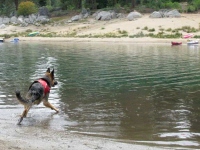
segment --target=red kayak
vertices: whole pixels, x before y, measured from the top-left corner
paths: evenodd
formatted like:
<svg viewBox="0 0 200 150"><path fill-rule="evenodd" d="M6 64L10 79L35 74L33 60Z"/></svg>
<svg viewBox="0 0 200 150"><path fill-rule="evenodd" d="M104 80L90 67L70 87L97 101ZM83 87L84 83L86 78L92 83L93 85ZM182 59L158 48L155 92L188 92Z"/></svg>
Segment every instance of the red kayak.
<svg viewBox="0 0 200 150"><path fill-rule="evenodd" d="M181 42L171 42L172 45L181 45L183 43Z"/></svg>

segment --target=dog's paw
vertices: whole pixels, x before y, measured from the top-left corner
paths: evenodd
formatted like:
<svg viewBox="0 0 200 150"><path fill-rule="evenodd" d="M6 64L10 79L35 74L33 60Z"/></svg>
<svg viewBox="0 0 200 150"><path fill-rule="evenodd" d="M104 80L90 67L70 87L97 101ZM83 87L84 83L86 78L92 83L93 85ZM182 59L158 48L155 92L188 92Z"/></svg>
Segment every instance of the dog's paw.
<svg viewBox="0 0 200 150"><path fill-rule="evenodd" d="M59 110L57 109L55 109L56 113L59 113Z"/></svg>
<svg viewBox="0 0 200 150"><path fill-rule="evenodd" d="M17 125L21 125L21 123L23 119L23 117L20 117L17 123Z"/></svg>
<svg viewBox="0 0 200 150"><path fill-rule="evenodd" d="M16 95L20 95L20 91L18 90L15 91Z"/></svg>

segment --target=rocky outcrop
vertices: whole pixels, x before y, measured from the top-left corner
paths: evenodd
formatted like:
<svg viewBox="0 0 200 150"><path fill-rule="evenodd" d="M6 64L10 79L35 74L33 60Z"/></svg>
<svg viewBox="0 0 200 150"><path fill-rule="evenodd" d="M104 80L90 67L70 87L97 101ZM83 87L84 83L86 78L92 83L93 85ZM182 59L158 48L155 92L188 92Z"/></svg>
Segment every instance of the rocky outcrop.
<svg viewBox="0 0 200 150"><path fill-rule="evenodd" d="M25 16L20 16L18 17L14 16L10 18L6 17L7 16L3 17L0 17L0 25L5 24L3 25L11 24L9 23L22 26L28 26L30 24L39 24L37 23L43 24L47 23L51 20L47 17L49 16L44 16L32 14L31 15L24 17Z"/></svg>
<svg viewBox="0 0 200 150"><path fill-rule="evenodd" d="M109 11L99 11L95 12L92 16L97 20L100 20L105 21L117 18L125 18L125 15L121 13L116 13L115 11L111 10Z"/></svg>
<svg viewBox="0 0 200 150"><path fill-rule="evenodd" d="M162 14L158 11L154 11L152 14L151 13L149 17L152 18L162 18Z"/></svg>
<svg viewBox="0 0 200 150"><path fill-rule="evenodd" d="M172 18L177 17L181 17L181 14L177 11L179 10L173 9L175 10L166 10L154 11L150 16L150 18L166 18L171 17Z"/></svg>
<svg viewBox="0 0 200 150"><path fill-rule="evenodd" d="M106 11L102 11L100 12L99 12L95 18L97 20L111 20L112 19L111 14L110 12Z"/></svg>
<svg viewBox="0 0 200 150"><path fill-rule="evenodd" d="M137 18L141 18L143 16L138 12L132 12L128 14L127 19L130 21L135 20Z"/></svg>
<svg viewBox="0 0 200 150"><path fill-rule="evenodd" d="M90 14L90 10L88 9L83 9L79 15L76 15L70 18L72 19L68 20L68 23L75 21L78 21L85 18L88 18Z"/></svg>

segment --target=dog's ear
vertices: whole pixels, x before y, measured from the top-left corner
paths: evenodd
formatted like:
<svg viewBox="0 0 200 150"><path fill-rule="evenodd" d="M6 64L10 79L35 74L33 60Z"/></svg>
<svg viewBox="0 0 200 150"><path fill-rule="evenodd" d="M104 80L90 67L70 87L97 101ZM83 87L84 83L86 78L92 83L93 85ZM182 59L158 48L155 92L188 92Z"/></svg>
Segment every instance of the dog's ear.
<svg viewBox="0 0 200 150"><path fill-rule="evenodd" d="M52 74L54 74L54 67L51 73Z"/></svg>
<svg viewBox="0 0 200 150"><path fill-rule="evenodd" d="M50 73L50 68L48 68L46 72Z"/></svg>
<svg viewBox="0 0 200 150"><path fill-rule="evenodd" d="M54 67L53 70L51 72L52 77L54 80Z"/></svg>

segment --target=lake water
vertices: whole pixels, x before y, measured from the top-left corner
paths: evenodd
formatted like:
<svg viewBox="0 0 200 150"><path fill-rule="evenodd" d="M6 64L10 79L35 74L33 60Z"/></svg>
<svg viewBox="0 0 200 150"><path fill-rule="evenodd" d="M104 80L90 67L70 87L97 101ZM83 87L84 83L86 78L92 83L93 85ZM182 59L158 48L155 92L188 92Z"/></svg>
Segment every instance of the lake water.
<svg viewBox="0 0 200 150"><path fill-rule="evenodd" d="M200 50L199 46L189 47L185 45L172 47L170 44L134 44L126 43L122 44L116 43L75 43L71 42L61 43L35 43L21 42L17 44L11 43L5 43L0 45L0 77L0 109L13 111L10 119L18 120L17 115L22 114L23 108L18 102L15 97L15 89L20 89L22 94L24 95L31 82L44 75L47 67L55 67L55 75L59 85L51 90L49 101L62 111L56 116L49 115L54 111L49 109L44 108L42 104L31 109L28 118L23 120L22 125L26 126L37 125L38 127L53 128L59 128L64 130L84 134L112 138L130 142L154 145L163 145L172 147L193 148L200 148ZM0 117L1 121L9 115L5 113Z"/></svg>

